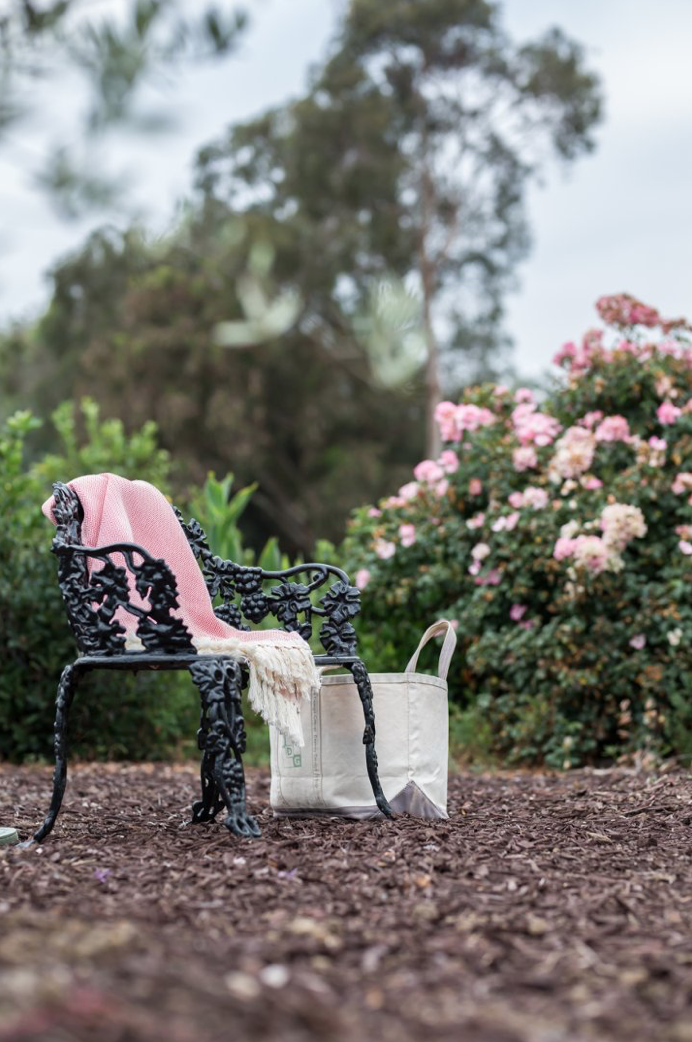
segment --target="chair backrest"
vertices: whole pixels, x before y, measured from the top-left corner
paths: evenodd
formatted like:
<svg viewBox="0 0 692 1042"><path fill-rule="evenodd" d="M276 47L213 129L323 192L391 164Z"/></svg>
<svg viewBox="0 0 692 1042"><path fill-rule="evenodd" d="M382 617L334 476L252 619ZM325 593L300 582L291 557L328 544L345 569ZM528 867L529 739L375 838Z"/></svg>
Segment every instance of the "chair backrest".
<svg viewBox="0 0 692 1042"><path fill-rule="evenodd" d="M53 485L53 496L43 508L57 526L52 548L58 557L58 578L67 614L81 653L93 655L116 655L143 648L147 652L170 654L195 651L190 631L180 617L176 577L164 561L153 557L144 547L122 541L115 541L95 547L83 542L84 506L76 489L61 483Z"/></svg>

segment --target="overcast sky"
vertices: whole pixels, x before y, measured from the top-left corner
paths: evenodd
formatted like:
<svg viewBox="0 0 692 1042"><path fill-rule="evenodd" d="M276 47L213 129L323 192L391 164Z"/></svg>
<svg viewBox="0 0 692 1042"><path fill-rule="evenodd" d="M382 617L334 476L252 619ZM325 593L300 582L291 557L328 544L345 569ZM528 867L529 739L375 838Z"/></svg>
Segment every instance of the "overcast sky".
<svg viewBox="0 0 692 1042"><path fill-rule="evenodd" d="M505 26L517 40L533 36L556 24L586 45L590 63L604 78L607 110L596 153L565 170L549 169L544 187L532 189L529 202L534 248L518 273L519 287L509 300L507 326L516 343L515 363L521 374L536 375L547 368L555 349L594 323L593 303L600 294L628 290L670 315L692 312L691 276L692 78L689 43L692 38L692 2L686 0L526 0L504 0ZM190 185L191 159L197 147L219 134L224 127L302 91L310 64L323 57L342 0L253 0L253 27L236 57L216 68L188 73L166 87L171 106L179 113L179 128L174 136L123 141L106 153L114 173L128 167L137 171L137 199L148 221L162 229ZM28 173L46 142L70 133L66 114L79 98L71 82L62 82L43 95L43 118L19 126L0 150L0 323L36 314L47 298L46 271L54 260L82 241L90 223L66 225L57 220L44 198L34 189Z"/></svg>

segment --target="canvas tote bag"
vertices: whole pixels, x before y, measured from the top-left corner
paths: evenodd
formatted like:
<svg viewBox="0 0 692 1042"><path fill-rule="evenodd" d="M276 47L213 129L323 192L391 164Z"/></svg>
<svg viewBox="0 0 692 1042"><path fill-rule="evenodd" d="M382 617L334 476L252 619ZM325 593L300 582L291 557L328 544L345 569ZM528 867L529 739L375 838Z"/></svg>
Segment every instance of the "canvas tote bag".
<svg viewBox="0 0 692 1042"><path fill-rule="evenodd" d="M425 818L447 818L448 722L447 675L457 636L449 621L440 619L425 632L404 673L372 674L379 778L384 792L393 810ZM382 817L375 803L366 769L363 739L364 720L362 706L353 678L349 675L322 676L320 692L300 706L305 743L301 748L270 726L271 758L271 805L276 816L336 815L362 819ZM444 635L437 677L415 672L420 650L435 636Z"/></svg>

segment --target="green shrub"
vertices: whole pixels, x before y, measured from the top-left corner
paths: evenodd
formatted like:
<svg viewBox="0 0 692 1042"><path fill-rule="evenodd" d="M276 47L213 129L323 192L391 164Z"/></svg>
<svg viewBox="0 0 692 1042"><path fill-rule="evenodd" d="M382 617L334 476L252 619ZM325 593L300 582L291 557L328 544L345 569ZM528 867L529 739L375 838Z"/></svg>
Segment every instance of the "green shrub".
<svg viewBox="0 0 692 1042"><path fill-rule="evenodd" d="M269 539L259 554L244 546L242 535L238 527L239 520L258 485L252 484L232 493L234 474L228 474L220 481L213 472L208 474L203 487L192 496L189 511L202 525L213 553L223 558L247 566L257 566L270 571L286 569L292 566L289 558L280 551L276 537Z"/></svg>
<svg viewBox="0 0 692 1042"><path fill-rule="evenodd" d="M167 454L157 447L155 427L150 424L127 437L119 420L100 421L97 405L86 399L80 406L85 438L78 438L76 409L68 402L59 408L53 418L57 434L57 451L29 467L25 462L25 439L40 423L27 412L15 414L0 431L0 645L4 651L0 679L0 758L16 761L52 756L53 703L61 669L75 657L76 649L60 596L55 558L50 554L51 527L39 507L50 494L52 481L107 469L151 480L166 490L170 469ZM72 752L79 756L158 759L180 746L181 738L194 737L198 712L196 695L189 679L180 674L140 675L136 680L128 675L99 672L84 680L75 699L70 728Z"/></svg>
<svg viewBox="0 0 692 1042"><path fill-rule="evenodd" d="M531 392L487 385L468 390L461 404L441 403L436 414L446 446L439 459L422 461L414 470L414 480L376 508L358 510L351 523L343 555L364 594L362 623L363 649L373 669L399 669L423 628L442 615L456 619L461 647L450 676L450 693L471 722L483 720L492 735L492 749L483 737L484 756L490 751L510 762L568 766L621 755L650 757L672 752L689 759L692 749L690 649L692 631L692 335L686 321L666 322L653 310L622 294L597 302L606 329L589 331L580 344L566 344L555 360L565 371L540 406Z"/></svg>

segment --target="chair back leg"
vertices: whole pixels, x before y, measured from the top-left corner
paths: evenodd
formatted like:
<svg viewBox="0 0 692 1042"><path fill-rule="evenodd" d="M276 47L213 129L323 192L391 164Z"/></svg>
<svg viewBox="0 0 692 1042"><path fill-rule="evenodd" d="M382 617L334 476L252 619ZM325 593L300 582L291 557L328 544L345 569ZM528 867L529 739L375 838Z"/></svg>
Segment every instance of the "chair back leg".
<svg viewBox="0 0 692 1042"><path fill-rule="evenodd" d="M367 669L361 661L357 660L348 666L356 684L363 708L365 723L363 742L365 747L366 767L376 804L382 814L391 819L394 815L382 790L378 774L378 763L375 748L375 720L373 704L373 692Z"/></svg>

